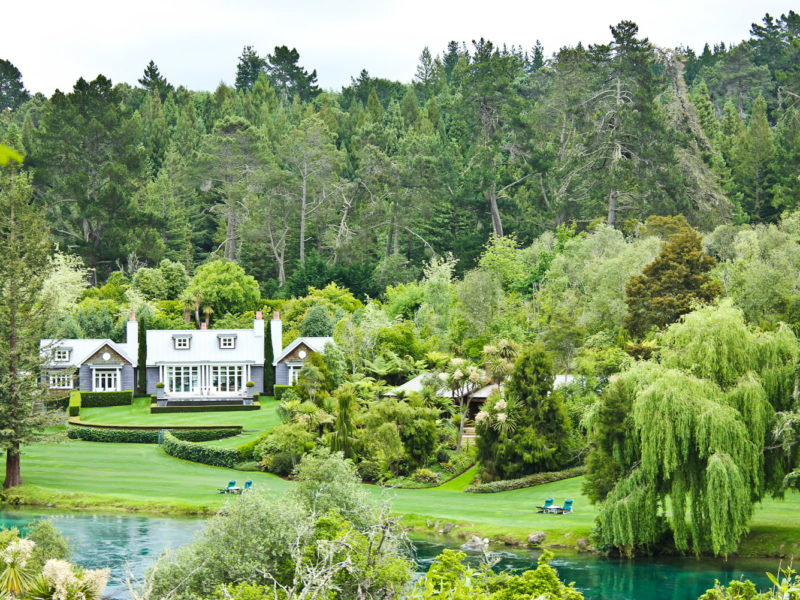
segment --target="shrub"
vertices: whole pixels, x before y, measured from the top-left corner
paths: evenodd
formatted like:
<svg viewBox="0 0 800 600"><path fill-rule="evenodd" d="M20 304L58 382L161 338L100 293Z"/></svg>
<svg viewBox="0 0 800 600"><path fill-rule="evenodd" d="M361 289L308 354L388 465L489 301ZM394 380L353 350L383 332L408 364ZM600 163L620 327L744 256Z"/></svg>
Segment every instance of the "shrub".
<svg viewBox="0 0 800 600"><path fill-rule="evenodd" d="M172 431L173 435L180 440L185 441L195 442L212 441L232 437L239 434L242 430L230 429L193 429L189 430L178 430Z"/></svg>
<svg viewBox="0 0 800 600"><path fill-rule="evenodd" d="M69 405L70 396L63 396L65 397L49 398L44 401L46 408L50 410L61 409L66 410Z"/></svg>
<svg viewBox="0 0 800 600"><path fill-rule="evenodd" d="M275 455L283 453L288 453L292 455L296 464L304 454L314 448L314 436L306 430L301 423L295 424L282 424L269 431L257 444L253 452L254 458L263 458L269 455Z"/></svg>
<svg viewBox="0 0 800 600"><path fill-rule="evenodd" d="M384 475L379 463L367 460L357 464L357 471L362 480L366 482L376 483L382 479Z"/></svg>
<svg viewBox="0 0 800 600"><path fill-rule="evenodd" d="M275 384L274 387L274 399L278 402L282 402L282 397L285 392L293 388L293 386L285 385L279 385Z"/></svg>
<svg viewBox="0 0 800 600"><path fill-rule="evenodd" d="M288 452L283 452L273 455L266 455L260 464L265 471L281 476L286 476L292 473L296 465L296 456Z"/></svg>
<svg viewBox="0 0 800 600"><path fill-rule="evenodd" d="M537 473L522 478L509 480L502 480L473 485L465 488L464 492L479 493L493 493L525 488L570 478L584 475L586 472L586 466L579 466L561 471Z"/></svg>
<svg viewBox="0 0 800 600"><path fill-rule="evenodd" d="M77 427L100 429L137 430L148 430L152 431L169 430L177 431L200 430L224 430L230 432L230 435L237 435L242 432L243 426L239 425L222 425L218 424L206 425L177 426L161 425L114 425L95 423L86 423L77 418L70 418L66 424Z"/></svg>
<svg viewBox="0 0 800 600"><path fill-rule="evenodd" d="M443 464L450 461L450 454L445 447L439 447L436 452L436 461Z"/></svg>
<svg viewBox="0 0 800 600"><path fill-rule="evenodd" d="M419 483L438 483L440 475L437 473L426 468L419 468L414 472L412 476L412 480Z"/></svg>
<svg viewBox="0 0 800 600"><path fill-rule="evenodd" d="M105 407L131 405L133 398L133 390L126 390L118 392L80 392L81 398L81 405L83 408L94 407Z"/></svg>
<svg viewBox="0 0 800 600"><path fill-rule="evenodd" d="M254 387L255 385L256 384L252 381L247 381L245 385L247 386L245 387Z"/></svg>
<svg viewBox="0 0 800 600"><path fill-rule="evenodd" d="M82 399L80 390L70 392L68 408L68 416L73 417L79 416L80 412L81 405Z"/></svg>
<svg viewBox="0 0 800 600"><path fill-rule="evenodd" d="M158 382L155 387L159 389L163 389L165 386L166 385L162 382Z"/></svg>
<svg viewBox="0 0 800 600"><path fill-rule="evenodd" d="M233 468L240 471L256 472L261 470L258 462L254 461L244 461L237 463Z"/></svg>
<svg viewBox="0 0 800 600"><path fill-rule="evenodd" d="M238 450L234 448L226 448L204 445L193 442L185 441L181 441L170 432L166 432L163 441L162 446L168 455L190 461L209 465L229 468L233 468L240 459Z"/></svg>

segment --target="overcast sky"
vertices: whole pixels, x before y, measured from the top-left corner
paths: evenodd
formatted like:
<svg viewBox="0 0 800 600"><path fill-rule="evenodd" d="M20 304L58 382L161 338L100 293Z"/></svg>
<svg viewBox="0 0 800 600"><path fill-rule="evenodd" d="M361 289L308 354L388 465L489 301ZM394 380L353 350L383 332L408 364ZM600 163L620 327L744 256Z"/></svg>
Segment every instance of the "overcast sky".
<svg viewBox="0 0 800 600"><path fill-rule="evenodd" d="M704 42L737 42L747 38L751 22L759 22L766 11L775 16L797 7L795 0L623 0L604 2L597 0L445 0L293 0L215 0L53 1L19 0L3 3L0 55L19 67L27 89L49 95L57 88L68 91L80 76L90 79L101 73L116 81L136 82L148 60L153 59L170 82L198 90L213 90L221 80L233 84L237 60L244 45L253 45L262 56L280 44L298 48L302 66L317 70L321 87L337 90L365 67L372 75L408 82L413 76L421 50L428 45L434 54L441 53L449 40L468 41L482 36L495 42L531 46L540 39L548 56L561 46L609 41L608 26L626 18L636 21L642 34L659 46L672 47L682 44L701 50Z"/></svg>

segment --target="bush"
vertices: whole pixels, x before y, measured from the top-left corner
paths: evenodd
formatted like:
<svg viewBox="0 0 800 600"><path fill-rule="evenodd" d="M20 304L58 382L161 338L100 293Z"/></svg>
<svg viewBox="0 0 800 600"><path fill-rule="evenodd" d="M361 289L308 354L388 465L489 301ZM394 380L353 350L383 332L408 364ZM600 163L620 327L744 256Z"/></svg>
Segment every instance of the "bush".
<svg viewBox="0 0 800 600"><path fill-rule="evenodd" d="M65 396L58 398L49 398L43 402L48 410L62 409L65 410L69 407L70 396Z"/></svg>
<svg viewBox="0 0 800 600"><path fill-rule="evenodd" d="M81 405L83 408L96 407L105 407L131 405L133 398L133 390L126 390L118 392L79 392L81 396Z"/></svg>
<svg viewBox="0 0 800 600"><path fill-rule="evenodd" d="M162 446L166 453L171 456L189 461L221 467L232 468L240 461L239 451L234 448L226 448L204 445L188 441L181 441L174 435L167 431L164 435Z"/></svg>
<svg viewBox="0 0 800 600"><path fill-rule="evenodd" d="M159 389L163 389L165 386L166 385L162 382L158 382L155 387Z"/></svg>
<svg viewBox="0 0 800 600"><path fill-rule="evenodd" d="M262 470L261 469L258 462L254 461L243 461L238 463L233 468L240 471L257 472Z"/></svg>
<svg viewBox="0 0 800 600"><path fill-rule="evenodd" d="M291 474L297 464L296 455L289 452L283 452L273 455L266 455L260 464L263 469L278 476L287 476Z"/></svg>
<svg viewBox="0 0 800 600"><path fill-rule="evenodd" d="M151 402L150 409L150 414L173 413L217 412L245 411L260 410L262 404L254 401L252 405L221 405L211 406L207 405L187 406L158 406L156 402Z"/></svg>
<svg viewBox="0 0 800 600"><path fill-rule="evenodd" d="M245 385L247 386L245 387L254 387L255 385L256 384L252 381L247 381Z"/></svg>
<svg viewBox="0 0 800 600"><path fill-rule="evenodd" d="M494 481L488 483L476 484L465 488L464 492L479 493L493 493L525 488L570 478L584 475L586 472L586 466L580 466L561 471L537 473L518 479Z"/></svg>
<svg viewBox="0 0 800 600"><path fill-rule="evenodd" d="M282 397L285 392L293 388L293 386L285 385L279 385L275 384L274 387L274 397L275 401L280 402L282 401Z"/></svg>
<svg viewBox="0 0 800 600"><path fill-rule="evenodd" d="M442 464L446 463L450 461L450 454L445 447L439 447L436 452L436 461Z"/></svg>
<svg viewBox="0 0 800 600"><path fill-rule="evenodd" d="M201 430L222 430L229 431L231 436L240 434L244 426L238 425L222 425L218 424L206 425L175 426L163 425L115 425L95 423L86 423L77 418L69 418L67 424L76 427L110 430L147 430L151 431L170 430L176 431Z"/></svg>
<svg viewBox="0 0 800 600"><path fill-rule="evenodd" d="M414 472L412 476L412 480L419 483L438 483L440 477L439 473L437 473L429 469L425 468L419 468Z"/></svg>
<svg viewBox="0 0 800 600"><path fill-rule="evenodd" d="M379 463L367 460L357 464L357 470L359 475L363 481L373 483L379 482L383 477L384 475Z"/></svg>
<svg viewBox="0 0 800 600"><path fill-rule="evenodd" d="M305 429L303 424L285 424L279 425L271 430L260 439L253 452L253 458L264 458L269 455L273 456L283 453L293 454L295 465L303 455L314 447L314 436Z"/></svg>
<svg viewBox="0 0 800 600"><path fill-rule="evenodd" d="M81 405L82 399L80 391L71 391L69 397L68 412L68 416L73 417L79 416L80 412Z"/></svg>
<svg viewBox="0 0 800 600"><path fill-rule="evenodd" d="M242 444L237 447L241 456L242 460L247 460L254 459L259 457L254 457L254 450L258 443L260 443L269 432L265 432L258 437Z"/></svg>
<svg viewBox="0 0 800 600"><path fill-rule="evenodd" d="M84 441L114 443L145 443L154 444L158 443L160 429L121 429L69 426L66 433L70 439L79 439ZM240 432L236 429L203 429L199 430L182 430L171 432L178 440L196 442L217 440L236 435Z"/></svg>

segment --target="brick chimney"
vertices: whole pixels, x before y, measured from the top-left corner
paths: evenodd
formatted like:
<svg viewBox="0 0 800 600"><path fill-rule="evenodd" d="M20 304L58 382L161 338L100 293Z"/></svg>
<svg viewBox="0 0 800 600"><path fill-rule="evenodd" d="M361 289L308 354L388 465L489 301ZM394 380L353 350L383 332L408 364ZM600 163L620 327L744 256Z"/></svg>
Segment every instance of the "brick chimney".
<svg viewBox="0 0 800 600"><path fill-rule="evenodd" d="M260 311L256 311L255 316L253 330L254 328L254 336L258 338L264 338L265 326L262 311L258 310Z"/></svg>
<svg viewBox="0 0 800 600"><path fill-rule="evenodd" d="M273 314L273 317L270 323L270 332L273 355L273 360L277 359L283 351L282 340L282 323L280 317L279 311L275 310Z"/></svg>
<svg viewBox="0 0 800 600"><path fill-rule="evenodd" d="M201 330L207 330L208 328L208 326L206 322L201 322L200 327Z"/></svg>

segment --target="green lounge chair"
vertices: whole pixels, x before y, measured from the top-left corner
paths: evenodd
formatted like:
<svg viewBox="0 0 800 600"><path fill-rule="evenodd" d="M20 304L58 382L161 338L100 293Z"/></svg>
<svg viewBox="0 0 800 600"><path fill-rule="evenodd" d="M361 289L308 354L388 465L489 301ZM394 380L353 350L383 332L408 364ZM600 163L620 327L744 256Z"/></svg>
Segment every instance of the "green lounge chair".
<svg viewBox="0 0 800 600"><path fill-rule="evenodd" d="M535 507L537 508L537 513L544 513L548 511L552 506L554 502L554 498L546 498L546 499L543 505Z"/></svg>
<svg viewBox="0 0 800 600"><path fill-rule="evenodd" d="M572 512L573 499L565 499L563 505L560 507L554 507L550 510L556 514L566 514Z"/></svg>
<svg viewBox="0 0 800 600"><path fill-rule="evenodd" d="M251 489L252 489L253 484L252 480L247 480L245 483L243 490L243 491L247 491Z"/></svg>
<svg viewBox="0 0 800 600"><path fill-rule="evenodd" d="M236 481L234 480L230 480L226 488L220 488L218 489L219 493L233 493L236 488Z"/></svg>

